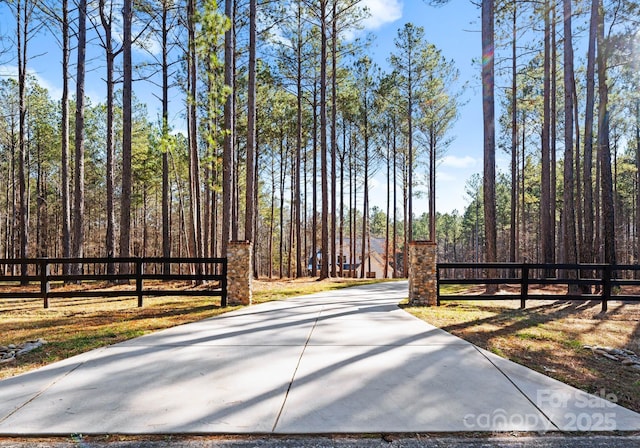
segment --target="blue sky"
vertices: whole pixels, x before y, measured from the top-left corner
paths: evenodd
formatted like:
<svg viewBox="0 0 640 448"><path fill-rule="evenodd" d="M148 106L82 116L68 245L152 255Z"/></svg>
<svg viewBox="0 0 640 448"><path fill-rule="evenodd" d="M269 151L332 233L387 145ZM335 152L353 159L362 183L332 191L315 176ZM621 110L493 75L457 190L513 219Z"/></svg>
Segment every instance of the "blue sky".
<svg viewBox="0 0 640 448"><path fill-rule="evenodd" d="M463 211L469 200L465 193L465 183L473 174L482 172L482 112L479 67L472 62L481 52L479 14L479 9L468 0L454 0L442 7L432 7L422 0L363 0L372 14L366 23L366 31L374 34L376 38L370 50L372 58L383 68L388 68L388 57L394 49L394 42L398 29L408 22L424 27L426 39L440 49L446 59L453 59L461 74L461 83L467 82L469 86L459 120L451 131L454 141L437 167L437 208L439 212ZM31 56L38 55L29 60L29 69L48 90L54 99L61 97L60 78L60 49L49 34L35 39L31 44ZM104 101L105 86L101 79L102 65L101 59L89 63L86 93L95 102ZM373 180L371 195L374 204L384 208L386 181L379 172ZM13 34L14 23L5 6L0 7L0 34ZM0 61L0 76L15 75L15 61L4 56ZM139 82L134 84L138 96L144 101L157 89L149 84ZM427 210L427 197L414 199L414 211L419 214ZM159 114L155 106L149 106L149 112L152 119ZM498 153L498 158L506 156ZM97 59L101 58L99 51Z"/></svg>
<svg viewBox="0 0 640 448"><path fill-rule="evenodd" d="M369 31L375 35L376 39L371 50L374 60L384 68L388 65L387 60L390 53L394 51L394 42L398 29L408 22L424 27L426 40L436 45L442 52L445 58L454 60L461 75L461 84L467 82L469 87L465 96L466 103L461 110L460 117L450 134L455 139L438 165L436 171L436 207L439 212L450 212L456 209L462 213L469 200L465 192L466 181L475 173L482 173L482 102L479 65L472 63L481 53L479 9L468 0L452 0L449 4L439 7L432 7L422 0L389 1L381 0L366 0L372 13ZM385 180L379 173L374 180L374 185L371 197L380 199L380 203L372 203L384 209L384 201L386 197ZM414 198L414 209L417 215L427 210L428 198Z"/></svg>

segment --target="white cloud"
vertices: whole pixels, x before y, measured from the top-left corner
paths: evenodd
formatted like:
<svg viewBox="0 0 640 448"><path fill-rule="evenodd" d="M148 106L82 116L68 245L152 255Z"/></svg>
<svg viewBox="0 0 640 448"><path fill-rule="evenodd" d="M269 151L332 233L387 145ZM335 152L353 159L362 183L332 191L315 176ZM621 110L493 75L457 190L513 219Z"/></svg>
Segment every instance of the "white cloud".
<svg viewBox="0 0 640 448"><path fill-rule="evenodd" d="M370 16L364 22L364 28L368 30L375 30L388 23L394 22L402 17L403 4L402 0L363 0L361 4L369 11Z"/></svg>
<svg viewBox="0 0 640 448"><path fill-rule="evenodd" d="M17 78L18 73L17 66L3 65L1 66L0 67L0 77L3 78Z"/></svg>
<svg viewBox="0 0 640 448"><path fill-rule="evenodd" d="M469 168L475 166L477 162L477 160L470 156L459 157L451 155L446 155L441 161L441 166L443 167L456 168L460 169L465 168Z"/></svg>
<svg viewBox="0 0 640 448"><path fill-rule="evenodd" d="M436 171L436 177L438 181L445 182L449 182L460 181L460 177L458 176L453 175L449 173L440 171Z"/></svg>

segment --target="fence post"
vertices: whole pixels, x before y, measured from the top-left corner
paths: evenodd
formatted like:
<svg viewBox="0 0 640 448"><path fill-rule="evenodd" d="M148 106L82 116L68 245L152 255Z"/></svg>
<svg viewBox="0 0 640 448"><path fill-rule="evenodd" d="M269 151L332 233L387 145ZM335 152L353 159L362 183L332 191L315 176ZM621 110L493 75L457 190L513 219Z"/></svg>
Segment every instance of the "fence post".
<svg viewBox="0 0 640 448"><path fill-rule="evenodd" d="M251 305L252 301L252 295L253 265L252 260L253 246L251 242L247 241L229 241L227 252L228 267L227 265L228 289L228 300L231 306L244 305Z"/></svg>
<svg viewBox="0 0 640 448"><path fill-rule="evenodd" d="M440 307L440 270L436 262L436 305Z"/></svg>
<svg viewBox="0 0 640 448"><path fill-rule="evenodd" d="M529 277L529 268L527 264L523 264L521 270L522 279L521 280L521 302L520 309L525 309L526 305L526 300L528 295Z"/></svg>
<svg viewBox="0 0 640 448"><path fill-rule="evenodd" d="M138 307L143 307L143 277L142 279L143 271L143 261L139 258L134 262L136 263L135 270L136 292L138 300Z"/></svg>
<svg viewBox="0 0 640 448"><path fill-rule="evenodd" d="M49 308L49 299L48 295L50 291L50 284L49 280L50 270L50 266L47 259L40 260L40 272L41 290L41 294L43 298L44 304L45 309Z"/></svg>
<svg viewBox="0 0 640 448"><path fill-rule="evenodd" d="M610 297L611 293L611 274L612 268L610 264L606 264L603 270L602 281L602 313L606 312L608 308L608 304L607 301Z"/></svg>
<svg viewBox="0 0 640 448"><path fill-rule="evenodd" d="M409 302L411 306L432 306L437 305L438 300L437 287L437 247L436 243L429 241L411 241L409 249Z"/></svg>

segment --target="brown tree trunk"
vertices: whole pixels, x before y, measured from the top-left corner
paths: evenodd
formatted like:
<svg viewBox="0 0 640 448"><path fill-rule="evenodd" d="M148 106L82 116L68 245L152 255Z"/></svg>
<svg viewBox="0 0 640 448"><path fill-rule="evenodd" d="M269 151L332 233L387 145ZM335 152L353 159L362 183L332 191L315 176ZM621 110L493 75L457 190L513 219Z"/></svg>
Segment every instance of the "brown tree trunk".
<svg viewBox="0 0 640 448"><path fill-rule="evenodd" d="M19 257L25 259L29 254L29 224L28 163L27 126L27 100L26 96L27 80L28 44L30 37L30 24L31 14L35 5L26 0L16 1L17 47L19 106L18 150L19 150L18 173L19 195ZM28 275L28 265L21 265L21 274L24 276Z"/></svg>
<svg viewBox="0 0 640 448"><path fill-rule="evenodd" d="M122 119L123 123L122 138L122 180L120 220L120 257L130 257L131 231L131 205L132 183L132 88L132 0L125 0L123 8L123 92ZM129 272L130 265L122 263L120 267L121 273Z"/></svg>
<svg viewBox="0 0 640 448"><path fill-rule="evenodd" d="M614 199L609 136L608 86L607 81L607 44L604 33L604 9L602 0L599 0L599 6L597 52L599 105L598 122L598 143L601 169L602 197L604 262L610 264L616 264Z"/></svg>
<svg viewBox="0 0 640 448"><path fill-rule="evenodd" d="M636 99L635 110L636 119L635 126L636 148L635 147L636 155L636 220L635 224L636 242L636 256L634 262L640 265L640 99ZM640 271L636 271L636 275L640 276Z"/></svg>
<svg viewBox="0 0 640 448"><path fill-rule="evenodd" d="M85 197L84 180L84 143L85 99L84 93L85 83L86 19L86 0L80 0L78 6L78 35L77 54L76 77L76 101L75 124L75 163L74 186L73 226L72 249L72 257L78 258L83 256L84 231L83 221L84 217L84 201ZM75 264L72 271L77 274L80 274L81 265Z"/></svg>
<svg viewBox="0 0 640 448"><path fill-rule="evenodd" d="M482 1L482 46L483 64L482 68L483 102L484 153L484 210L485 232L485 261L494 263L497 259L497 240L495 181L495 115L494 92L494 6L493 0ZM496 293L498 285L487 285L487 293Z"/></svg>
<svg viewBox="0 0 640 448"><path fill-rule="evenodd" d="M313 173L312 188L312 247L311 254L313 261L311 274L314 278L318 275L317 262L317 234L318 236L317 227L317 152L318 148L317 135L317 124L318 120L317 107L317 90L314 82L313 103L313 158L312 169Z"/></svg>
<svg viewBox="0 0 640 448"><path fill-rule="evenodd" d="M336 173L336 156L337 138L336 134L337 118L337 26L337 7L338 1L334 0L332 8L332 54L331 59L332 63L331 82L331 134L330 138L331 154L331 224L330 247L331 258L330 259L331 268L330 273L332 277L336 277L336 205L337 201L336 188L337 178Z"/></svg>
<svg viewBox="0 0 640 448"><path fill-rule="evenodd" d="M556 213L557 185L557 173L556 152L557 130L556 122L557 112L557 46L556 39L557 17L557 5L556 0L551 0L552 21L551 44L552 59L551 64L551 133L550 137L551 141L551 213L551 233L554 243L552 246L552 261L555 262L557 257L556 254L557 236Z"/></svg>
<svg viewBox="0 0 640 448"><path fill-rule="evenodd" d="M364 168L363 177L364 183L363 190L363 206L361 252L362 265L361 266L361 278L365 278L365 256L369 256L370 249L366 250L367 237L369 233L369 185L368 181L369 173L369 119L368 115L369 75L368 65L363 75L365 84L362 90L363 98L363 120L364 154Z"/></svg>
<svg viewBox="0 0 640 448"><path fill-rule="evenodd" d="M196 11L195 0L189 0L189 16L188 81L189 92L188 121L189 170L190 211L189 209L189 234L190 256L195 257L201 256L201 248L200 193L199 162L197 128L197 63L195 35L195 17Z"/></svg>
<svg viewBox="0 0 640 448"><path fill-rule="evenodd" d="M248 85L247 100L248 104L247 127L246 184L245 221L245 240L250 241L254 240L253 230L254 226L255 188L254 184L255 170L254 157L256 150L256 143L255 139L256 135L256 20L257 0L250 0L249 48ZM299 162L298 164L298 179L299 177ZM299 201L298 203L298 214L299 212Z"/></svg>
<svg viewBox="0 0 640 448"><path fill-rule="evenodd" d="M387 186L386 205L385 240L385 249L384 258L385 262L383 275L385 279L388 278L389 258L389 245L390 226L389 222L390 218L391 188L391 178L390 174L391 168L391 155L390 134L391 130L387 121L386 125L387 127L385 131L386 135L385 143L386 149L386 172Z"/></svg>
<svg viewBox="0 0 640 448"><path fill-rule="evenodd" d="M321 187L322 193L321 206L322 210L321 217L321 265L320 280L329 278L329 226L330 222L329 217L329 205L327 153L327 101L326 97L327 83L327 9L328 0L320 0L320 31L321 37L320 74L320 141L321 163Z"/></svg>
<svg viewBox="0 0 640 448"><path fill-rule="evenodd" d="M279 212L279 244L279 277L281 280L284 276L284 257L285 251L284 228L284 204L285 182L286 160L286 156L284 148L284 135L280 135L280 159L279 182L280 191L279 192L280 201Z"/></svg>
<svg viewBox="0 0 640 448"><path fill-rule="evenodd" d="M514 2L513 6L512 25L512 61L511 74L512 78L511 91L511 189L510 216L510 252L509 261L516 262L517 258L517 207L518 199L517 194L518 190L517 186L518 148L518 123L517 116L518 112L517 93L517 3Z"/></svg>
<svg viewBox="0 0 640 448"><path fill-rule="evenodd" d="M550 98L551 94L551 21L550 17L551 11L549 1L547 0L544 5L544 22L545 26L544 39L544 78L543 109L542 146L541 169L541 196L540 207L542 263L552 263L553 259L552 254L553 250L554 240L551 230L552 226L551 203L551 157L550 132L551 110ZM544 275L551 278L554 274L553 271L547 270Z"/></svg>
<svg viewBox="0 0 640 448"><path fill-rule="evenodd" d="M295 223L296 243L296 277L301 277L304 275L302 250L303 246L301 239L301 208L300 175L303 133L302 112L303 89L302 82L302 66L303 62L302 57L302 5L299 0L297 10L297 28L296 61L297 66L296 79L297 98L296 119L296 156L295 154L294 205L297 219Z"/></svg>
<svg viewBox="0 0 640 448"><path fill-rule="evenodd" d="M226 256L229 241L231 236L232 202L233 197L232 192L233 185L232 181L234 166L234 145L233 147L235 129L234 118L234 94L232 93L227 97L224 107L224 127L227 132L224 137L223 158L223 180L222 185L223 193L222 216L222 239L221 246L223 256ZM225 60L224 81L227 86L233 86L233 69L234 53L235 49L233 25L225 34ZM234 0L225 0L225 13L233 23Z"/></svg>
<svg viewBox="0 0 640 448"><path fill-rule="evenodd" d="M565 104L564 108L565 128L564 140L565 144L564 161L564 185L563 200L564 204L563 227L564 261L568 263L577 263L577 254L574 200L573 146L573 121L574 81L572 31L571 25L572 19L572 9L571 0L563 0L564 20L564 90ZM571 270L568 273L569 278L575 278L575 271ZM570 292L577 292L577 288L570 286Z"/></svg>
<svg viewBox="0 0 640 448"><path fill-rule="evenodd" d="M106 82L107 91L106 98L107 105L106 142L106 215L107 216L105 245L107 257L115 257L115 227L114 192L114 163L115 153L114 130L114 62L116 54L113 49L112 38L112 16L111 11L107 14L105 7L105 0L99 0L100 18L104 33L104 39L103 44L105 51L107 77ZM115 265L112 263L107 263L107 274L115 274Z"/></svg>
<svg viewBox="0 0 640 448"><path fill-rule="evenodd" d="M68 80L69 76L70 40L68 9L68 0L62 0L62 39L63 44L62 55L62 79L63 83L62 87L61 112L61 189L62 211L62 256L68 259L71 255L71 212L69 184L69 100L68 96L69 86ZM70 268L68 264L63 264L63 274L69 274Z"/></svg>
<svg viewBox="0 0 640 448"><path fill-rule="evenodd" d="M171 237L170 214L170 191L169 168L169 145L166 143L169 137L168 112L169 96L168 98L169 88L168 35L169 31L168 26L168 11L169 5L167 1L163 0L162 5L162 69L162 133L165 144L162 155L162 256L166 258L171 257ZM163 265L163 273L166 274L170 273L171 266L168 262Z"/></svg>

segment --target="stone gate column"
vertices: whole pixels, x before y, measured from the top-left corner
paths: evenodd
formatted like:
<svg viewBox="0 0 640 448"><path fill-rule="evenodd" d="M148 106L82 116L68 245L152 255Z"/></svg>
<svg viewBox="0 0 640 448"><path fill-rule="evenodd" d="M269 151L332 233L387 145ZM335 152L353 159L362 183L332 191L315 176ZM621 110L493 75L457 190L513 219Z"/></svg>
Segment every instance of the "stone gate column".
<svg viewBox="0 0 640 448"><path fill-rule="evenodd" d="M246 305L251 305L252 297L252 281L253 277L252 266L252 243L248 241L231 241L228 246L227 257L227 298L229 306Z"/></svg>
<svg viewBox="0 0 640 448"><path fill-rule="evenodd" d="M428 241L414 241L410 243L409 250L409 301L410 305L419 306L433 306L437 305L437 286L436 269L437 247L436 243Z"/></svg>

